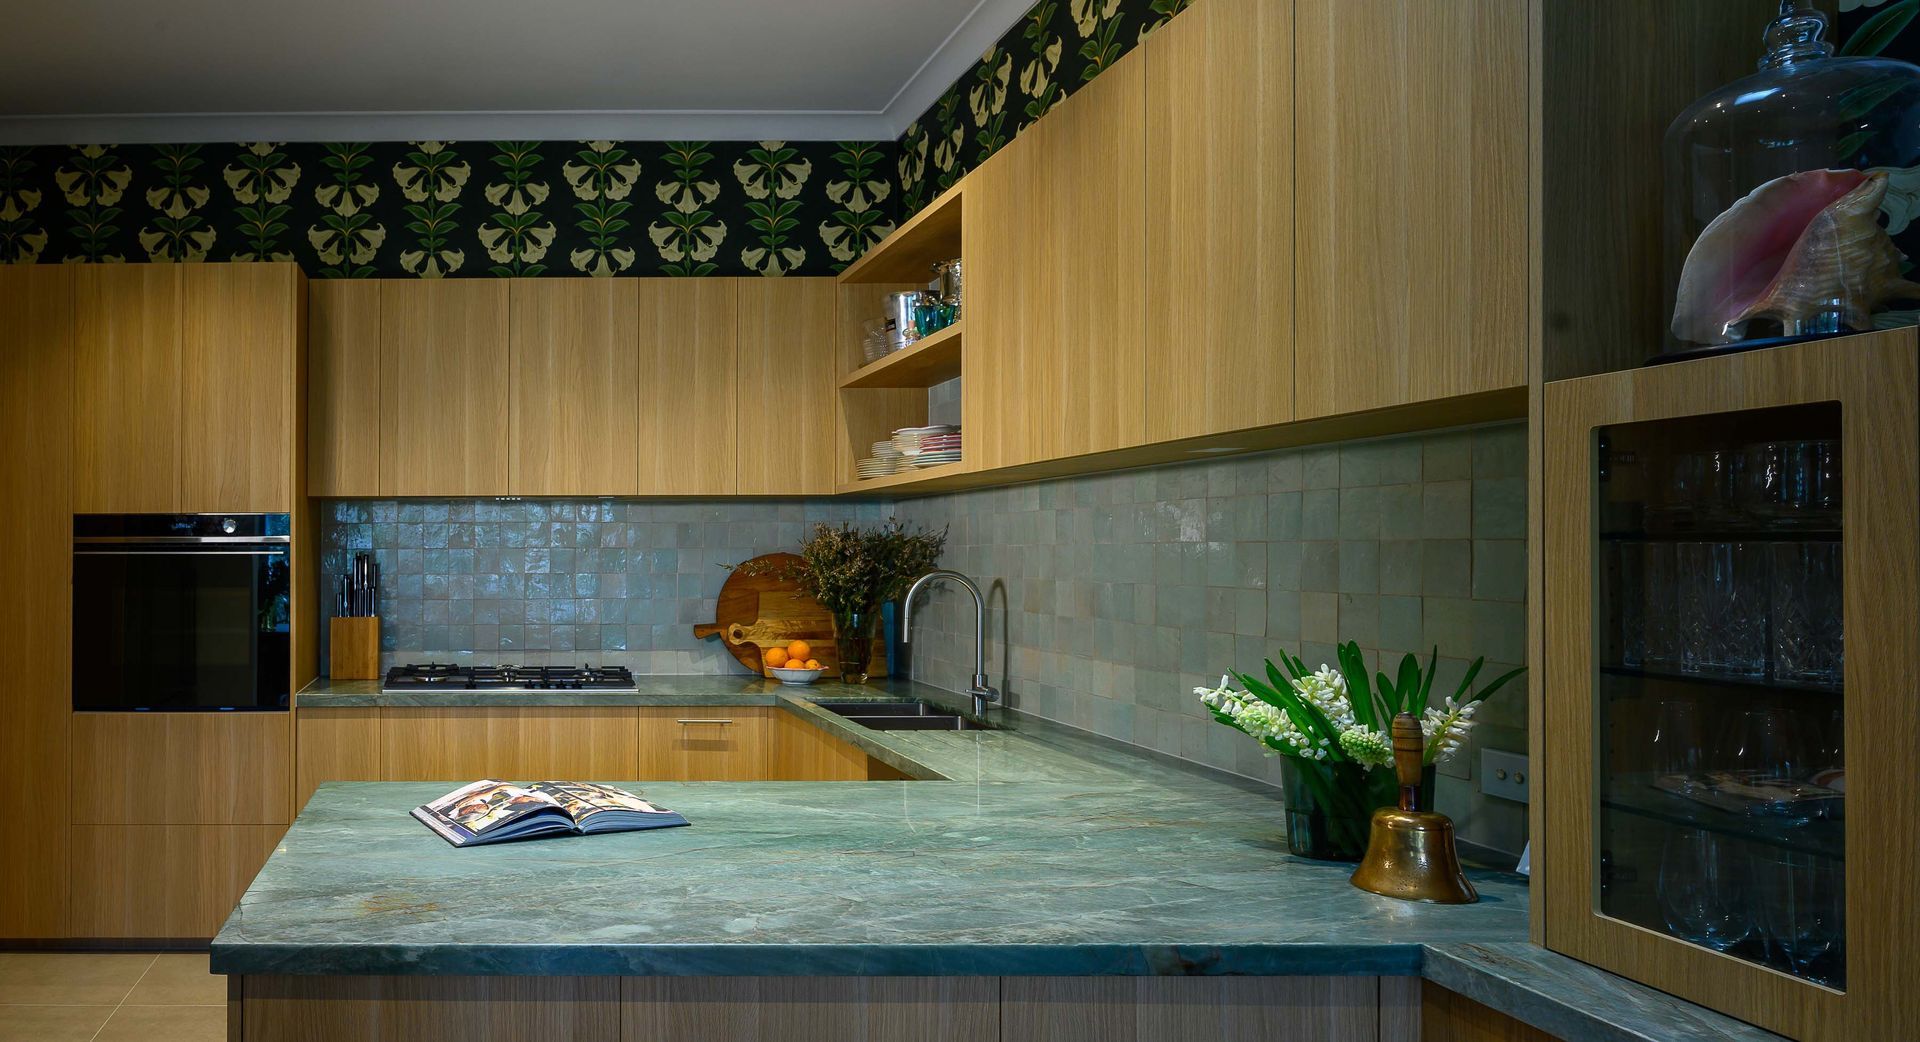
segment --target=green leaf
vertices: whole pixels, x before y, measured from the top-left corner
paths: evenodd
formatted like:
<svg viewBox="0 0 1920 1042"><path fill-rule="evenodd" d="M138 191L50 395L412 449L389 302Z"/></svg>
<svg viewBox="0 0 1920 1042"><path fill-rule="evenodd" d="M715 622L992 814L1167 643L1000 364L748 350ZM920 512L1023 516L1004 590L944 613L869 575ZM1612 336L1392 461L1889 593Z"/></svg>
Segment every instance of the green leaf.
<svg viewBox="0 0 1920 1042"><path fill-rule="evenodd" d="M1885 77L1850 89L1843 93L1839 100L1842 120L1853 120L1862 118L1886 101L1901 92L1906 86L1906 80L1893 77Z"/></svg>
<svg viewBox="0 0 1920 1042"><path fill-rule="evenodd" d="M1920 0L1899 0L1880 11L1860 26L1837 52L1841 56L1878 56L1920 13Z"/></svg>
<svg viewBox="0 0 1920 1042"><path fill-rule="evenodd" d="M1877 136L1878 131L1857 131L1841 139L1835 149L1835 158L1838 163L1847 164Z"/></svg>
<svg viewBox="0 0 1920 1042"><path fill-rule="evenodd" d="M1430 690L1437 671L1437 645L1432 649L1424 679L1419 692L1417 705L1410 710L1415 716L1423 716L1430 703Z"/></svg>
<svg viewBox="0 0 1920 1042"><path fill-rule="evenodd" d="M1350 641L1337 649L1337 654L1348 689L1348 696L1352 706L1356 722L1372 729L1378 729L1374 703L1364 659L1356 642Z"/></svg>
<svg viewBox="0 0 1920 1042"><path fill-rule="evenodd" d="M1525 671L1525 667L1517 667L1497 679L1473 696L1475 701L1484 700L1508 682Z"/></svg>
<svg viewBox="0 0 1920 1042"><path fill-rule="evenodd" d="M1397 687L1397 700L1393 708L1394 713L1405 712L1414 712L1413 702L1421 687L1421 675L1418 661L1410 652L1403 656L1399 670L1399 681Z"/></svg>

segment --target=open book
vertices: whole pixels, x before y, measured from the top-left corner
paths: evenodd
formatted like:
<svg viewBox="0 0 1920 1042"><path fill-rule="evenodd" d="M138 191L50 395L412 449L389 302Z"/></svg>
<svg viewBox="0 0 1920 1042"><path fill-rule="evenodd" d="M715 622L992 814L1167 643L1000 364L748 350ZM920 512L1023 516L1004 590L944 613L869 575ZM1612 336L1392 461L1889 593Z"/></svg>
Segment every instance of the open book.
<svg viewBox="0 0 1920 1042"><path fill-rule="evenodd" d="M629 792L593 783L542 781L522 786L494 780L484 780L465 786L413 810L412 815L456 847L506 841L551 834L577 834L640 830L689 825L686 817L653 805Z"/></svg>

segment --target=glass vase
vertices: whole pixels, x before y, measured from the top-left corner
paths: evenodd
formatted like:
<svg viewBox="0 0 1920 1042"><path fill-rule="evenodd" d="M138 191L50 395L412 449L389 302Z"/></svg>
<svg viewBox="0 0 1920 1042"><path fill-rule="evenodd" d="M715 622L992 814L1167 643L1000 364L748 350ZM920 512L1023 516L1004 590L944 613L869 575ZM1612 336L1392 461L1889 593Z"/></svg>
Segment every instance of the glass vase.
<svg viewBox="0 0 1920 1042"><path fill-rule="evenodd" d="M881 612L876 606L860 610L836 612L834 616L838 665L842 683L863 685L868 679L872 649Z"/></svg>
<svg viewBox="0 0 1920 1042"><path fill-rule="evenodd" d="M1282 774L1289 852L1297 856L1321 860L1357 862L1365 855L1374 810L1398 804L1398 784L1391 768L1368 769L1352 762L1312 761L1283 756ZM1435 769L1429 765L1423 774L1422 808L1432 808Z"/></svg>

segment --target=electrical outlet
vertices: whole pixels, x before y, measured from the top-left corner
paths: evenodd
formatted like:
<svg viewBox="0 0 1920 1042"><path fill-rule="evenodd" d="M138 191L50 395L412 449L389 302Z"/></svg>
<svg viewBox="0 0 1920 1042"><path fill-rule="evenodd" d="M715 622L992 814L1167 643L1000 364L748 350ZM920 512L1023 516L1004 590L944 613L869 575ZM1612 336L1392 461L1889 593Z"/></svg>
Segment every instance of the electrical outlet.
<svg viewBox="0 0 1920 1042"><path fill-rule="evenodd" d="M1487 749L1481 752L1480 790L1483 794L1522 803L1529 802L1530 774L1527 755L1497 750Z"/></svg>

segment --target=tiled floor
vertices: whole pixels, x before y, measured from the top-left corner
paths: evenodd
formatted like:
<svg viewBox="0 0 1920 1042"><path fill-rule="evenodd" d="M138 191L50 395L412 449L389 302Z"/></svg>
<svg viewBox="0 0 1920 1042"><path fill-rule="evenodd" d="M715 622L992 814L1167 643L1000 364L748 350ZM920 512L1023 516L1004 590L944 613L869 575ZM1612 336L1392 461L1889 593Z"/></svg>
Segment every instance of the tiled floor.
<svg viewBox="0 0 1920 1042"><path fill-rule="evenodd" d="M226 978L209 974L206 954L0 953L0 1042L222 1042L226 1029Z"/></svg>

